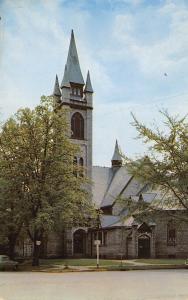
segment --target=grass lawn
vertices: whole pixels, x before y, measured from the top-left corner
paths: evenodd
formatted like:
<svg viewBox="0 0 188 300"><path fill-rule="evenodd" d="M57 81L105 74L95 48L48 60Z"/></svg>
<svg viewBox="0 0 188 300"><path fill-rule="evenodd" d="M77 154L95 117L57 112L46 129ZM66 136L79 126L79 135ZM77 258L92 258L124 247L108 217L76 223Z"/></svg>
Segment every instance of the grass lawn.
<svg viewBox="0 0 188 300"><path fill-rule="evenodd" d="M173 265L180 265L185 264L185 259L136 259L133 261L140 263L138 262L142 263L155 264L161 264L168 265L166 264Z"/></svg>
<svg viewBox="0 0 188 300"><path fill-rule="evenodd" d="M40 264L43 265L58 265L79 266L96 266L96 259L86 259L82 258L84 259L40 259ZM117 266L121 264L121 261L119 260L108 260L100 259L99 263L101 267L102 266ZM128 264L124 262L123 265L124 265Z"/></svg>
<svg viewBox="0 0 188 300"><path fill-rule="evenodd" d="M49 272L53 272L54 268L54 267L58 266L58 268L60 271L64 269L65 266L70 267L66 270L74 269L74 267L89 267L92 269L96 269L96 259L91 259L82 258L78 259L40 259L40 266L38 267L32 267L32 265L31 260L26 261L22 264L19 266L19 270L22 271L37 271L41 270L44 271L44 269ZM123 260L122 264L121 265L121 260L100 259L99 263L100 269L104 268L110 270L125 270L130 267L135 267L137 262L139 267L139 263L143 263L147 264L144 266L151 265L164 265L164 267L168 265L185 265L185 260L183 259L141 259L127 260Z"/></svg>

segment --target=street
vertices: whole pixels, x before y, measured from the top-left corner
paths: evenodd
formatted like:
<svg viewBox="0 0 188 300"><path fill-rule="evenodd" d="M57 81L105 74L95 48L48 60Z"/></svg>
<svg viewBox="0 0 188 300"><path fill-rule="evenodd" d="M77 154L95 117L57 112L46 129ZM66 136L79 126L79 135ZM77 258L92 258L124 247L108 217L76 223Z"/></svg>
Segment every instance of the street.
<svg viewBox="0 0 188 300"><path fill-rule="evenodd" d="M56 273L19 272L0 272L0 300L100 300L159 300L157 299L166 300L188 300L188 270L152 270L148 271L138 271L104 272Z"/></svg>

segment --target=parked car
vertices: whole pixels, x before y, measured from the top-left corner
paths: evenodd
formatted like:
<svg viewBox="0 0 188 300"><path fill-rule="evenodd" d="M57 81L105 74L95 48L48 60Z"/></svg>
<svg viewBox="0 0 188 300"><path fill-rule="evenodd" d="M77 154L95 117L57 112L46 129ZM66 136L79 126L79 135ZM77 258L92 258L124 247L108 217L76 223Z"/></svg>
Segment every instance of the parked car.
<svg viewBox="0 0 188 300"><path fill-rule="evenodd" d="M18 262L11 260L10 259L7 255L0 255L0 270L17 270L18 268Z"/></svg>

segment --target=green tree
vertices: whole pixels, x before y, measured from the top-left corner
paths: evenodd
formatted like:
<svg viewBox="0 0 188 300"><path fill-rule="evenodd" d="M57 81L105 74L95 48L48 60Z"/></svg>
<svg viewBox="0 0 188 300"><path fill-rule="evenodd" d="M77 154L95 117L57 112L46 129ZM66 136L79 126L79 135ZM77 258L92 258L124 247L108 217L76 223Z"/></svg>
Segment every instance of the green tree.
<svg viewBox="0 0 188 300"><path fill-rule="evenodd" d="M22 228L24 219L24 198L22 186L22 177L19 170L19 160L16 153L18 149L16 148L17 142L17 136L18 124L11 118L2 126L0 136L0 220L1 226L0 243L4 250L6 249L8 243L8 253L11 258L14 258L15 245Z"/></svg>
<svg viewBox="0 0 188 300"><path fill-rule="evenodd" d="M33 243L33 265L38 265L40 248L37 241L43 241L45 235L54 228L58 228L59 224L65 227L69 224L74 225L87 222L89 216L93 216L94 212L94 208L91 203L91 196L86 187L88 183L87 179L83 176L74 176L73 163L73 158L79 152L79 148L70 142L67 134L68 130L66 122L66 113L63 108L54 110L52 97L42 97L41 104L34 109L22 109L4 125L1 134L1 148L5 150L1 157L1 161L6 167L2 168L1 178L8 181L8 184L15 180L16 196L18 193L18 198L16 198L17 210L20 211L21 225L28 233ZM8 198L9 205L15 198L11 192ZM13 213L13 221L16 217L16 213ZM8 175L5 170L8 166ZM79 169L77 173L83 173ZM5 181L6 190L8 186Z"/></svg>
<svg viewBox="0 0 188 300"><path fill-rule="evenodd" d="M149 128L145 125L137 120L133 114L133 126L138 130L138 139L141 139L143 143L148 145L147 155L142 156L135 160L130 160L128 165L131 173L137 178L142 181L149 184L154 188L158 188L166 194L165 199L160 205L171 208L175 206L184 210L185 213L182 219L188 222L188 124L185 117L183 118L170 116L166 110L161 112L164 118L165 129L161 130L155 125L153 129ZM143 209L148 205L140 201L139 206L140 204ZM136 204L134 203L132 211L136 208Z"/></svg>

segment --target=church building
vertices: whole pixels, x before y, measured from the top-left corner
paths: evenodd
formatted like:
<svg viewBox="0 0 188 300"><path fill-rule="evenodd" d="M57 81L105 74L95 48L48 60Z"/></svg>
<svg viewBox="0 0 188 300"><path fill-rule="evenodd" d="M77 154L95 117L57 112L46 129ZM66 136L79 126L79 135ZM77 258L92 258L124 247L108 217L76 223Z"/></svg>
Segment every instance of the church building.
<svg viewBox="0 0 188 300"><path fill-rule="evenodd" d="M84 167L86 176L92 180L92 198L96 208L102 211L98 229L90 228L72 228L66 231L63 236L59 237L54 234L50 236L46 246L46 256L51 257L57 256L62 257L96 257L96 251L94 241L100 239L100 255L104 258L154 258L158 257L165 258L188 258L188 227L186 223L177 222L173 215L185 213L173 207L160 209L156 215L148 215L145 220L141 219L137 213L131 216L127 213L127 208L121 206L117 200L119 197L132 199L134 202L141 201L150 204L157 200L161 200L164 196L160 190L152 190L148 183L142 183L135 179L128 171L124 157L117 141L116 142L114 152L112 156L110 167L93 166L92 161L92 131L93 121L92 114L94 106L93 103L93 90L89 70L85 81L82 74L79 62L75 39L73 31L72 30L67 60L62 81L60 85L57 75L56 78L53 94L55 102L60 104L69 108L68 117L70 140L80 146L80 152L78 156L74 158L74 163Z"/></svg>
<svg viewBox="0 0 188 300"><path fill-rule="evenodd" d="M175 218L173 218L173 214L183 213L173 207L160 210L156 215L149 217L145 221L140 220L138 216L128 216L126 207L122 207L116 200L119 197L132 199L134 201L144 201L149 204L162 199L163 195L159 190L152 190L148 183L143 184L137 180L128 172L122 151L116 141L114 152L111 161L111 167L101 167L92 165L92 131L93 121L92 117L93 105L93 90L89 70L85 82L82 75L73 31L72 30L67 60L61 85L59 86L58 78L56 77L55 85L53 94L57 102L69 107L69 112L68 121L70 125L70 137L73 142L79 145L81 150L79 156L75 158L75 163L85 167L86 175L93 181L92 191L94 205L103 212L100 218L99 229L85 228L71 228L65 235L63 239L63 254L61 246L58 250L58 254L54 252L54 243L51 244L52 254L62 255L70 257L93 257L96 255L94 241L99 238L101 242L100 249L101 258L128 258L149 257L153 258L158 257L188 257L188 229L186 223L177 223Z"/></svg>

